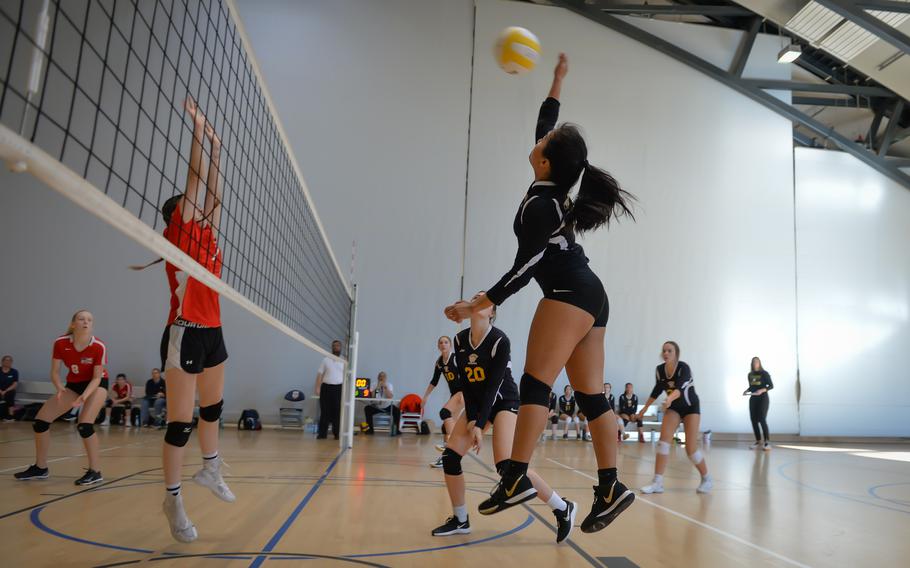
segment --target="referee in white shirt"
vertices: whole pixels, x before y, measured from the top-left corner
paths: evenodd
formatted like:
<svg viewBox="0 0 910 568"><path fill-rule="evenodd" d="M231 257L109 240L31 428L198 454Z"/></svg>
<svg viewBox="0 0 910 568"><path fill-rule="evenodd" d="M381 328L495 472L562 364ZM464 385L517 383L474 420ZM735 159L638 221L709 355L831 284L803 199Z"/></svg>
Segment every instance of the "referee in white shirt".
<svg viewBox="0 0 910 568"><path fill-rule="evenodd" d="M320 418L318 428L318 439L326 439L330 422L335 439L339 438L340 432L339 428L344 362L333 358L325 357L320 366L317 374L315 391L320 401ZM334 356L341 356L342 341L334 340L331 347Z"/></svg>

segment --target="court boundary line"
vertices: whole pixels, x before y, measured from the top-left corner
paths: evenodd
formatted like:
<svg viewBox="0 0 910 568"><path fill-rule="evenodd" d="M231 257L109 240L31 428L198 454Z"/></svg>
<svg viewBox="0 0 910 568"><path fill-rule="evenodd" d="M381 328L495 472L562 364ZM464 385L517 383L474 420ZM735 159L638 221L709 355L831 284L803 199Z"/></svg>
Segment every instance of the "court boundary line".
<svg viewBox="0 0 910 568"><path fill-rule="evenodd" d="M653 502L647 499L636 499L636 502L644 503L682 519L734 541L759 551L777 559L802 568L811 568L809 565L799 562L774 551L751 542L729 532L720 529L662 505ZM597 482L597 478L550 458L545 458L549 461L582 476Z"/></svg>
<svg viewBox="0 0 910 568"><path fill-rule="evenodd" d="M267 553L271 553L275 547L291 526L330 474L337 464L342 456L347 452L347 448L340 451L331 462L320 477L309 490L284 522L263 548L261 552ZM258 555L248 568L258 568L266 561L266 556Z"/></svg>
<svg viewBox="0 0 910 568"><path fill-rule="evenodd" d="M584 559L590 564L598 568L602 568L603 564L593 556L586 551L571 538L569 538L564 541ZM556 528L534 509L526 503L520 505L524 508L546 527L556 534ZM470 456L473 460L479 464L490 473L494 473L496 471L481 460L474 454L469 451L466 455Z"/></svg>
<svg viewBox="0 0 910 568"><path fill-rule="evenodd" d="M906 514L910 514L910 510L906 510L910 505L898 505L905 508L900 509L886 505L882 503L874 503L849 495L840 493L817 487L789 476L783 470L796 464L813 464L824 463L829 460L801 460L787 462L780 465L776 468L778 476L791 483L808 490L839 499L872 507L889 511ZM897 505L898 504L888 500L873 496L877 499ZM867 494L870 488L867 487Z"/></svg>
<svg viewBox="0 0 910 568"><path fill-rule="evenodd" d="M85 545L149 555L159 555L140 561L154 561L172 558L181 554L177 552L160 552L155 550L138 548L90 540L65 533L51 527L42 520L40 516L46 506L41 506L31 512L30 519L33 525L40 530L55 537ZM530 513L522 523L506 531L472 541L428 548L368 553L361 553L338 556L337 558L354 559L361 558L395 556L417 554L470 546L489 542L503 538L524 530L533 523L534 518ZM98 491L125 489L141 485L156 484L161 482L157 481L146 481L125 485L112 485L92 489ZM225 556L233 553L225 553L213 552L205 558L248 560L256 558L255 552L243 557L237 557ZM293 560L308 559L310 555L306 553L278 553L266 552L262 554L291 554L297 556L289 557L270 557L269 560ZM444 487L444 482L440 481L424 482L426 486ZM391 478L382 478L383 480L393 482L403 482L414 481ZM485 490L470 488L467 490L486 494Z"/></svg>

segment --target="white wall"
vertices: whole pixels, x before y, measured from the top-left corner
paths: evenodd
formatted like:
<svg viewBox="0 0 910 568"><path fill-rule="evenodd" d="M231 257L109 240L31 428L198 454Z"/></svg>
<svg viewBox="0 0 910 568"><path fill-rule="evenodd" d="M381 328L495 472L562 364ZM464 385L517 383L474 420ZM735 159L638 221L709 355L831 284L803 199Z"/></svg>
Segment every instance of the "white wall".
<svg viewBox="0 0 910 568"><path fill-rule="evenodd" d="M910 236L910 192L845 153L800 148L795 152L798 270L801 432L808 435L910 436L910 398L907 387L907 350L910 343L910 258L906 252ZM861 408L875 409L873 414L859 417Z"/></svg>
<svg viewBox="0 0 910 568"><path fill-rule="evenodd" d="M521 3L478 0L476 41L471 0L239 1L239 8L267 82L338 258L346 271L351 241L358 243L355 279L360 285L361 376L388 371L399 392L422 392L430 373L438 334L455 332L440 310L459 294L462 253L466 253L465 294L490 286L510 264L516 247L510 220L531 178L527 162L538 105L545 95L556 53L568 50L573 62L563 95L563 119L579 122L586 131L592 162L610 169L640 200L637 223L624 222L582 241L611 298L607 345L607 378L615 384L631 379L642 396L649 391L661 341L675 338L695 373L707 429L749 432L747 401L740 397L750 356L760 355L775 379L770 420L773 432L797 432L794 210L790 127L787 121L686 67L614 32L562 10ZM96 312L99 334L111 345L112 372L124 370L141 380L155 364L167 293L161 269L132 273L125 266L150 258L146 251L26 176L0 175L0 248L13 275L0 286L6 320L20 324L0 327L0 350L13 352L26 377L46 377L48 344L77 307L86 306ZM813 412L835 412L815 386L821 378L900 376L896 352L907 343L907 266L898 262L907 228L898 210L906 192L864 193L860 203L876 202L887 232L867 213L854 237L877 255L865 255L836 230L858 220L855 213L813 213L831 205L828 198L808 209L804 188L798 194L803 423L805 433L828 433L837 427L826 413L814 421ZM231 356L226 401L231 412L252 406L269 416L283 392L299 385L310 391L319 358L225 301L225 331ZM825 274L813 278L813 264L854 267L852 279L873 271L878 292L850 310L851 333L864 340L877 329L881 337L829 370L812 351L811 313L835 305L822 297ZM490 50L497 30L517 23L538 32L546 50L541 68L527 77L508 77L493 66ZM520 376L529 321L541 292L533 284L503 306L498 324L512 337L516 375ZM688 48L707 53L736 42L727 31L650 21L644 26L664 37L684 36ZM775 38L760 38L746 74L779 78L787 69L775 63ZM471 128L467 251L462 250L472 46L476 49ZM906 432L907 423L882 422L878 433ZM90 242L89 273L74 258ZM873 395L906 406L886 385ZM847 292L856 294L870 282L853 280ZM445 397L436 393L429 407L433 415ZM857 389L832 395L845 404ZM840 240L833 264L827 243ZM84 285L66 280L69 274L84 274ZM815 175L798 162L799 179ZM841 248L853 255L847 266Z"/></svg>
<svg viewBox="0 0 910 568"><path fill-rule="evenodd" d="M0 169L0 256L4 264L4 276L0 293L4 325L0 326L0 350L13 355L23 380L48 380L52 341L67 328L70 316L78 309L87 308L95 315L95 334L108 345L110 375L125 372L135 385L144 385L153 367L160 367L159 346L167 315L169 296L163 267L159 265L139 273L128 269L131 264L142 264L154 258L151 253L94 216L76 206L30 176L13 174ZM257 408L265 419L276 421L279 404L286 391L311 384L321 357L230 302L222 300L222 314L229 359L226 369L225 416L235 420L243 408Z"/></svg>
<svg viewBox="0 0 910 568"><path fill-rule="evenodd" d="M380 370L386 370L398 394L422 393L432 373L437 336L458 331L443 315L442 308L459 296L461 271L473 7L471 0L429 0L257 1L238 1L241 15L267 83L339 260L347 271L352 241L357 241L355 280L360 288L358 324L361 342L358 374L375 378ZM438 392L431 398L432 417L447 397Z"/></svg>
<svg viewBox="0 0 910 568"><path fill-rule="evenodd" d="M672 338L681 344L683 358L692 366L702 405L704 427L727 432L750 432L747 400L741 397L751 356L759 354L776 382L769 421L776 432L797 432L794 379L796 374L791 129L789 122L720 84L643 45L564 10L534 5L478 0L471 144L466 293L490 287L510 265L516 247L511 225L514 211L533 177L526 158L532 144L538 106L546 95L558 51L570 54L570 71L563 88L561 120L579 123L585 129L591 163L607 168L639 199L638 222L625 221L582 239L592 266L604 282L610 298L611 316L607 331L607 377L615 386L631 380L642 398L650 391L662 341ZM518 79L500 72L488 54L496 32L509 24L531 28L541 39L545 55L539 69ZM541 290L533 283L501 307L498 324L513 337L513 359L518 370L523 366L526 333ZM776 44L762 39L750 61L750 72L775 78L788 71L776 63ZM716 30L702 27L689 30L689 41L714 45ZM671 35L686 26L653 22L651 28L668 28Z"/></svg>

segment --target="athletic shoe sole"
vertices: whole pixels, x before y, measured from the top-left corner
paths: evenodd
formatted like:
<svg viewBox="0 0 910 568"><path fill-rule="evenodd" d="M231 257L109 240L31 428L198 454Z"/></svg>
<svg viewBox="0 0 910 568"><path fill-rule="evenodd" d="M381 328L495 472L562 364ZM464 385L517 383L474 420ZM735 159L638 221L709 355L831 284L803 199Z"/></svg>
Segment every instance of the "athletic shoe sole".
<svg viewBox="0 0 910 568"><path fill-rule="evenodd" d="M491 515L523 503L537 497L537 490L532 487L519 494L507 499L504 503L495 505L486 509L478 509L479 513L485 515Z"/></svg>
<svg viewBox="0 0 910 568"><path fill-rule="evenodd" d="M26 477L17 477L13 478L19 481L42 480L49 478L49 474L43 474L45 475L41 475Z"/></svg>
<svg viewBox="0 0 910 568"><path fill-rule="evenodd" d="M74 484L78 486L86 486L95 484L104 481L103 477L99 477L99 478L88 481L81 481L81 483L78 479Z"/></svg>
<svg viewBox="0 0 910 568"><path fill-rule="evenodd" d="M587 519L582 523L581 528L582 532L587 533L592 533L597 532L605 528L610 524L625 510L634 502L635 496L633 492L627 489L625 493L609 508L598 516L595 520L586 525Z"/></svg>
<svg viewBox="0 0 910 568"><path fill-rule="evenodd" d="M640 490L642 494L660 494L664 493L664 489L665 488L661 487L659 489L645 490L647 489L643 488Z"/></svg>

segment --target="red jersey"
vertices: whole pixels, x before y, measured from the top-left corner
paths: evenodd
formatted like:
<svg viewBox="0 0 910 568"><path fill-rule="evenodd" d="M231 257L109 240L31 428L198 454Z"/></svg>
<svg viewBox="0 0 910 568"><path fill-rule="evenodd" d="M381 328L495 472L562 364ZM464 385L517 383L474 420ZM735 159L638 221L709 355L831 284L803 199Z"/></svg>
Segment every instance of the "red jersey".
<svg viewBox="0 0 910 568"><path fill-rule="evenodd" d="M74 344L72 335L66 335L55 339L52 358L63 361L69 371L66 379L66 383L83 383L88 382L92 379L95 366L107 364L106 346L103 342L93 336L88 346L83 351L77 351ZM107 370L103 368L102 378L108 378Z"/></svg>
<svg viewBox="0 0 910 568"><path fill-rule="evenodd" d="M173 265L167 262L166 271L171 294L171 304L167 324L173 324L177 318L208 327L221 327L219 294ZM216 277L220 278L222 269L222 254L218 246L211 226L207 223L203 225L195 219L183 223L181 208L177 207L173 212L170 223L164 231L165 237Z"/></svg>
<svg viewBox="0 0 910 568"><path fill-rule="evenodd" d="M127 382L120 386L115 382L111 387L114 394L113 398L117 399L130 398L132 389L130 384Z"/></svg>

